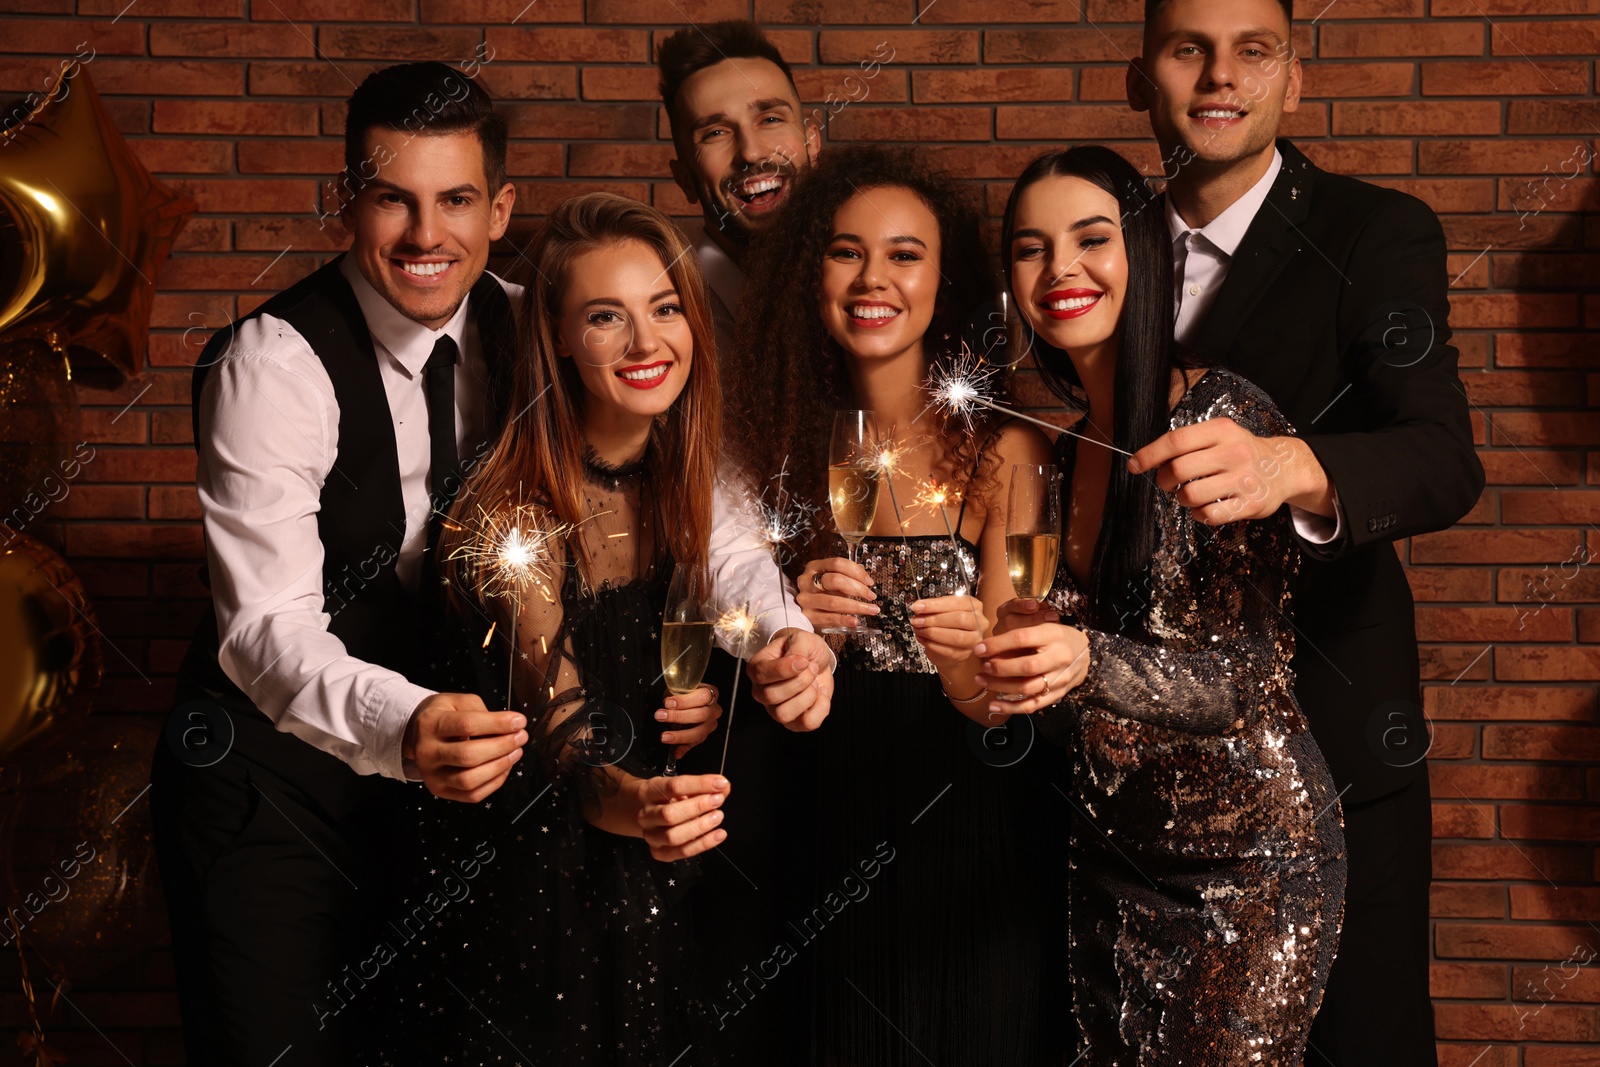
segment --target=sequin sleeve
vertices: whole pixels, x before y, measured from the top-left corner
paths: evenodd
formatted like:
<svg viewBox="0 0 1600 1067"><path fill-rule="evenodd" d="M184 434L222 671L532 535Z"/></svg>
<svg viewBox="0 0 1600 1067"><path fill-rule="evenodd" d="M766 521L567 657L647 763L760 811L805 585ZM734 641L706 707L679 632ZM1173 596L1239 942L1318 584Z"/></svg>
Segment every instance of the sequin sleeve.
<svg viewBox="0 0 1600 1067"><path fill-rule="evenodd" d="M1172 728L1201 732L1235 731L1255 719L1266 701L1280 691L1294 647L1283 618L1288 597L1286 576L1296 550L1282 514L1271 519L1227 525L1188 563L1175 581L1193 592L1166 607L1183 613L1160 645L1097 630L1084 630L1089 642L1088 676L1071 695L1079 706Z"/></svg>
<svg viewBox="0 0 1600 1067"><path fill-rule="evenodd" d="M1294 634L1288 620L1289 585L1299 566L1300 554L1286 507L1268 518L1206 527L1169 495L1163 494L1162 545L1146 574L1144 619L1149 640L1088 629L1088 678L1071 694L1079 706L1172 728L1200 732L1225 732L1239 729L1256 719L1266 704L1293 685L1289 665L1294 653ZM1205 410L1203 417L1229 417L1258 437L1291 434L1294 430L1264 395L1244 381L1231 379L1235 384Z"/></svg>

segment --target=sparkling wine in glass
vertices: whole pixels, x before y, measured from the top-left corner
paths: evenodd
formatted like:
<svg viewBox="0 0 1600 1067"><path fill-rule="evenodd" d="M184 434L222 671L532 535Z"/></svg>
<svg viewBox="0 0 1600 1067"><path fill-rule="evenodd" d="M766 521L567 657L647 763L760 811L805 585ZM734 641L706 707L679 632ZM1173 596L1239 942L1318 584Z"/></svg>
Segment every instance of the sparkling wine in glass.
<svg viewBox="0 0 1600 1067"><path fill-rule="evenodd" d="M1054 583L1059 557L1061 533L1060 473L1054 465L1013 465L1010 485L1006 537L1007 566L1013 589L1019 598L1039 600L1048 595ZM999 694L999 700L1015 702L1026 698L1013 694Z"/></svg>
<svg viewBox="0 0 1600 1067"><path fill-rule="evenodd" d="M677 568L670 583L663 618L661 645L662 674L669 691L676 695L688 694L699 686L709 661L714 639L712 613L694 576L686 568ZM664 776L676 775L675 745L668 751Z"/></svg>
<svg viewBox="0 0 1600 1067"><path fill-rule="evenodd" d="M857 548L871 530L878 504L881 469L877 461L875 420L871 411L848 410L836 413L829 454L829 501L837 530L846 543L848 559L856 563ZM879 630L860 616L854 625L824 628L823 633L873 633Z"/></svg>

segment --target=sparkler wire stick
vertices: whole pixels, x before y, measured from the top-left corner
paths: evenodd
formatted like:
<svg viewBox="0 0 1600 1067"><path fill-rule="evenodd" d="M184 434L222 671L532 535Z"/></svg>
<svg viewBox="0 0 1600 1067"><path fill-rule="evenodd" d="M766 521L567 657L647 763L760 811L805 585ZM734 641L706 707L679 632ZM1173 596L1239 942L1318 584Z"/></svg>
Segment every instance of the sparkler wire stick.
<svg viewBox="0 0 1600 1067"><path fill-rule="evenodd" d="M716 620L716 629L736 645L736 670L733 681L719 774L724 774L731 736L731 727L738 694L738 682L748 650L749 639L756 626L756 618L750 614L749 605L747 602L743 607L727 610Z"/></svg>
<svg viewBox="0 0 1600 1067"><path fill-rule="evenodd" d="M981 406L1005 415L1026 421L1049 431L1074 437L1131 457L1133 453L1080 433L1068 430L997 403L982 395L982 388L996 372L993 368L986 369L976 366L951 369L935 367L931 372L926 386L933 395L932 403L954 415L970 418L973 406Z"/></svg>

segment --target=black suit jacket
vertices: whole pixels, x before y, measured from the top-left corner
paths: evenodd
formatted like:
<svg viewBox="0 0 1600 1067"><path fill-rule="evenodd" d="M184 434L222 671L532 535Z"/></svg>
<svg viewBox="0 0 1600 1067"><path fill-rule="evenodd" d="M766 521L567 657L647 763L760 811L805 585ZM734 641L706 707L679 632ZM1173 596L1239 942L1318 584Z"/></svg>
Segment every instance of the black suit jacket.
<svg viewBox="0 0 1600 1067"><path fill-rule="evenodd" d="M1411 196L1320 170L1288 141L1279 140L1283 168L1232 259L1224 283L1192 339L1194 348L1264 388L1307 442L1336 489L1346 520L1345 534L1329 552L1308 547L1291 608L1297 633L1297 695L1347 803L1375 798L1405 786L1423 772L1428 735L1420 704L1420 683L1412 597L1392 541L1450 527L1475 505L1484 484L1449 331L1445 240L1432 209Z"/></svg>

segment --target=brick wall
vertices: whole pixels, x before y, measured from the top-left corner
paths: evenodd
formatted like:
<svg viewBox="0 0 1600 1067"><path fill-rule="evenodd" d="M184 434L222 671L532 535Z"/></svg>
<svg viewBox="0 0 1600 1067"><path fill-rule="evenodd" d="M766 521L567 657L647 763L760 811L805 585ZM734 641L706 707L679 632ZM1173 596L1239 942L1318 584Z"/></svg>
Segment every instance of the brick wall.
<svg viewBox="0 0 1600 1067"><path fill-rule="evenodd" d="M1157 162L1145 121L1122 104L1123 58L1138 49L1138 0L916 0L103 0L1 0L0 93L32 91L86 40L96 53L87 70L150 169L201 204L159 281L148 373L112 391L82 389L84 431L99 456L39 532L63 546L96 599L113 652L100 710L156 715L168 706L174 670L202 605L195 564L201 553L189 428L187 368L205 334L306 273L340 247L337 227L318 226L319 186L339 167L344 98L369 70L422 57L472 64L510 117L520 236L538 213L575 192L606 187L690 214L668 174L669 147L648 61L657 39L689 20L756 16L794 64L805 101L831 117L831 140L906 139L930 143L948 166L984 185L991 214L998 215L1010 180L1037 151L1069 138L1117 142L1145 165ZM1457 529L1399 544L1418 599L1435 800L1434 983L1446 1067L1575 1067L1600 1061L1600 965L1582 965L1600 953L1600 731L1595 725L1600 638L1600 571L1585 563L1600 551L1600 350L1600 185L1593 166L1600 130L1593 57L1600 51L1600 0L1298 0L1295 46L1306 59L1306 101L1286 129L1319 165L1415 193L1439 212L1451 246L1452 319L1489 484L1481 502ZM158 950L76 996L62 1023L75 1065L181 1062L169 960ZM883 41L895 56L868 80L857 65ZM7 994L3 1024L20 1021L20 998Z"/></svg>

